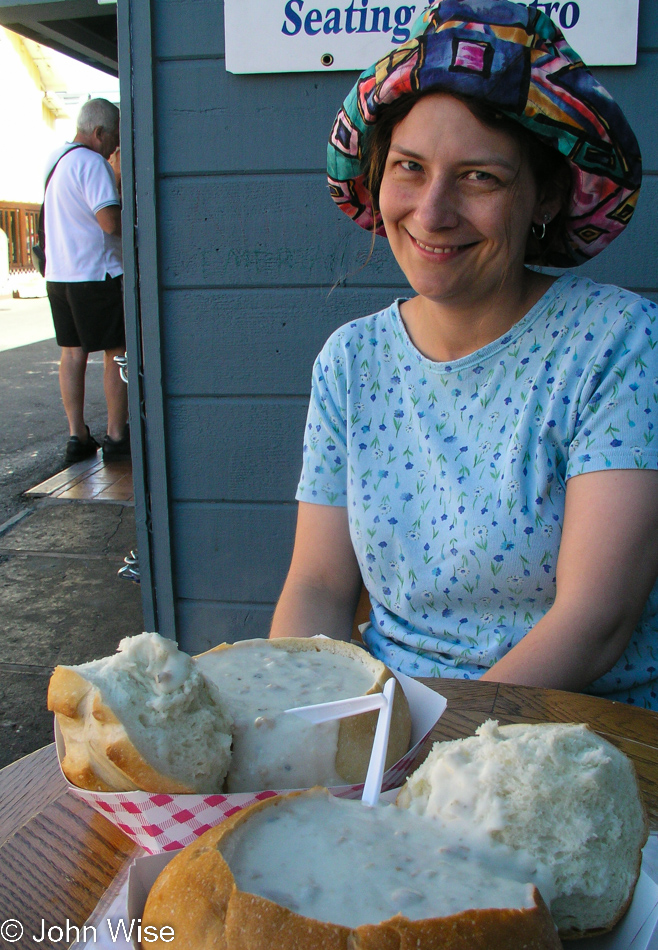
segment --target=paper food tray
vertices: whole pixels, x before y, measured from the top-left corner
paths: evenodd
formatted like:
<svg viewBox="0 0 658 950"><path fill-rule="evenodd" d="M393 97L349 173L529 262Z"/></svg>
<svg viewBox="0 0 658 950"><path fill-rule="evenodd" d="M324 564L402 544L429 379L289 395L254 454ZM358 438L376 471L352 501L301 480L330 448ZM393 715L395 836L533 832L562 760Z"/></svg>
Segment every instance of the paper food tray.
<svg viewBox="0 0 658 950"><path fill-rule="evenodd" d="M583 942L583 950L658 950L658 887L647 873L641 871L630 908L620 923L608 934L602 937L590 938ZM128 884L127 905L127 920L141 920L147 897L154 882L167 863L173 858L174 852L136 859L131 866ZM394 800L396 793L389 792L382 795L384 801ZM133 937L133 950L141 950L137 941ZM575 947L577 942L570 942L566 946Z"/></svg>
<svg viewBox="0 0 658 950"><path fill-rule="evenodd" d="M255 793L240 793L201 795L140 792L94 792L78 788L67 781L69 790L99 812L150 854L180 849L234 813L254 803L292 789L262 791ZM404 674L395 675L407 698L412 720L411 749L384 774L382 790L397 789L407 776L421 746L446 708L446 699L429 688ZM338 786L329 789L337 797L359 799L364 788L362 784ZM64 740L55 722L55 739L60 768L65 752Z"/></svg>

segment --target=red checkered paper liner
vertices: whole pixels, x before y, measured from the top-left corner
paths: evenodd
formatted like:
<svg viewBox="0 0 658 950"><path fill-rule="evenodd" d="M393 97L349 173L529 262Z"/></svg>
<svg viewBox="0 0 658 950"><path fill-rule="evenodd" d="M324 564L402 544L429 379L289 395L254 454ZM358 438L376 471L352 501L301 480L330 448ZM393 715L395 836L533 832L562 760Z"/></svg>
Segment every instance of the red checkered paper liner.
<svg viewBox="0 0 658 950"><path fill-rule="evenodd" d="M180 849L236 812L257 802L291 790L266 790L258 792L201 795L136 792L94 792L78 788L67 781L68 789L109 820L147 852L151 854ZM396 677L408 700L412 720L411 749L384 774L382 788L384 792L397 788L403 783L421 746L444 711L447 703L444 697L413 679L397 672ZM363 788L362 784L331 787L330 791L338 797L356 799L361 797ZM63 738L56 722L55 737L60 766L65 752Z"/></svg>

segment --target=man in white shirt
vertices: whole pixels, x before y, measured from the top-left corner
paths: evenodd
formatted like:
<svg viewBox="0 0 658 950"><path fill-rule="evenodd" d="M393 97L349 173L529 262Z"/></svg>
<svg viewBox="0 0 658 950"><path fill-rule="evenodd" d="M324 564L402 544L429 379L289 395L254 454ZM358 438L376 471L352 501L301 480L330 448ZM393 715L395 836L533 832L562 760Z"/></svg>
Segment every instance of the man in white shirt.
<svg viewBox="0 0 658 950"><path fill-rule="evenodd" d="M121 221L118 161L115 170L108 159L118 157L119 135L119 109L107 100L95 99L86 102L80 110L75 138L51 155L47 167L47 174L55 167L47 187L44 203L47 290L58 342L62 349L59 374L61 394L71 433L66 448L65 460L69 464L94 455L99 447L84 420L85 379L88 353L104 350L104 389L108 412L107 433L102 441L105 461L130 456L127 391L114 357L125 353L125 337L122 282Z"/></svg>

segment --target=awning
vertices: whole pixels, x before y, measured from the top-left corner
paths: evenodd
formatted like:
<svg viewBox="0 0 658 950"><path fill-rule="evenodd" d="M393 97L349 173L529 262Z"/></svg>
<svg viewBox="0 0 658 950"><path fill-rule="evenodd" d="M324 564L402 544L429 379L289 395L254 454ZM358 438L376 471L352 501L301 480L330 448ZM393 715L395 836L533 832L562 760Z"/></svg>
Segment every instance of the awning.
<svg viewBox="0 0 658 950"><path fill-rule="evenodd" d="M103 0L51 0L47 3L36 0L0 0L0 25L14 32L54 49L114 76L118 76L118 63L116 3Z"/></svg>

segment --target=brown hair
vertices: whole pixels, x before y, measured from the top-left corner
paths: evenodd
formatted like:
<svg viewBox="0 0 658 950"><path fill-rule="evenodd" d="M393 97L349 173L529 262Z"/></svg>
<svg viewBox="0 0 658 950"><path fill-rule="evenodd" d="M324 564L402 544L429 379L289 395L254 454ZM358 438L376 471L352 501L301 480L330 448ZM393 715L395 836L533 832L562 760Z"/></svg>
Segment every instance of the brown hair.
<svg viewBox="0 0 658 950"><path fill-rule="evenodd" d="M531 232L527 242L525 258L526 263L541 266L551 248L562 245L566 239L565 219L572 185L572 177L568 162L557 150L546 144L514 120L498 112L492 107L482 101L450 92L449 95L463 103L475 117L488 127L509 134L518 143L522 156L528 163L538 191L547 198L558 195L561 200L559 213L546 226L545 237L540 241ZM364 176L364 184L370 193L375 212L379 212L379 195L385 167L394 128L405 118L420 99L439 90L404 94L382 110L370 133L361 165Z"/></svg>

